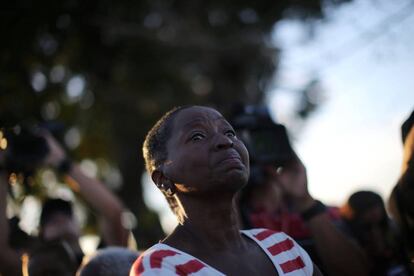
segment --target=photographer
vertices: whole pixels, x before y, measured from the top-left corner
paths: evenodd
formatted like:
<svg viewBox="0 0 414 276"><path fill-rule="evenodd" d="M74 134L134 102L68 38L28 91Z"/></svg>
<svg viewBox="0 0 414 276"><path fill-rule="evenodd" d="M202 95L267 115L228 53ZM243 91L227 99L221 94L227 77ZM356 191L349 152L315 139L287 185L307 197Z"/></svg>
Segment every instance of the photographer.
<svg viewBox="0 0 414 276"><path fill-rule="evenodd" d="M310 255L315 262L327 275L367 275L366 263L362 250L339 230L340 224L339 212L334 208L329 208L311 196L308 190L306 170L303 164L291 147L284 127L273 122L266 111L249 108L234 118L233 123L236 127L239 136L246 144L252 154L251 165L251 177L247 186L240 196L239 207L241 218L245 228L262 227L285 232L296 240Z"/></svg>
<svg viewBox="0 0 414 276"><path fill-rule="evenodd" d="M403 150L404 148L403 154L402 171L399 179L391 194L389 201L389 207L392 218L395 220L402 231L405 243L411 259L412 265L412 269L414 269L414 189L414 114L414 110L404 123L403 123L401 128L402 132Z"/></svg>
<svg viewBox="0 0 414 276"><path fill-rule="evenodd" d="M50 275L46 273L66 273L63 275L74 275L83 255L79 245L80 228L73 214L71 203L58 199L47 200L43 207L41 217L39 233L36 244L28 244L26 248L11 248L9 240L12 235L6 215L6 200L11 163L15 162L13 152L20 150L10 147L0 150L0 249L0 275L22 275L22 259L27 261L27 258L22 258L24 253L29 253L29 258L26 271L31 275ZM85 175L77 164L71 162L62 147L49 132L42 130L33 134L34 140L40 143L45 142L47 150L41 165L50 166L62 173L72 189L80 195L84 200L99 216L101 223L101 236L105 245L127 246L128 231L121 225L121 216L124 208L121 202L100 182ZM35 164L27 164L28 167Z"/></svg>

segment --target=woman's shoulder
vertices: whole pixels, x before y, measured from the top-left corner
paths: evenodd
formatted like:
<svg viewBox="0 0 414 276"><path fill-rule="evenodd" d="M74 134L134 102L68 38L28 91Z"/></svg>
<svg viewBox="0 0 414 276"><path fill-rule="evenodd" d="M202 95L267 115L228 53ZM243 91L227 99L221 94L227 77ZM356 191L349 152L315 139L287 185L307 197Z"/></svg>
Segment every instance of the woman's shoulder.
<svg viewBox="0 0 414 276"><path fill-rule="evenodd" d="M131 269L130 276L145 275L151 276L152 275L186 275L194 273L194 275L209 275L224 275L220 273L194 257L171 246L162 243L158 243L143 252L134 263Z"/></svg>
<svg viewBox="0 0 414 276"><path fill-rule="evenodd" d="M140 254L140 255L134 263L131 269L130 275L143 275L143 273L154 269L161 268L163 264L163 259L169 256L174 256L180 253L169 246L161 243L157 243ZM166 265L164 262L164 266Z"/></svg>
<svg viewBox="0 0 414 276"><path fill-rule="evenodd" d="M242 230L241 232L248 237L253 240L263 248L270 252L274 256L278 255L281 253L290 253L297 252L296 254L304 255L308 259L308 255L304 249L291 237L285 233L281 231L276 231L264 228L254 228L256 229Z"/></svg>
<svg viewBox="0 0 414 276"><path fill-rule="evenodd" d="M294 271L299 272L304 272L304 275L313 275L313 262L307 253L293 238L281 231L275 231L264 228L254 228L256 229L242 230L241 232L253 240L265 251L277 268L280 275L283 275Z"/></svg>
<svg viewBox="0 0 414 276"><path fill-rule="evenodd" d="M287 234L281 231L277 231L265 228L252 228L254 229L242 230L241 229L241 233L255 240L259 241L263 241L269 238L290 238Z"/></svg>

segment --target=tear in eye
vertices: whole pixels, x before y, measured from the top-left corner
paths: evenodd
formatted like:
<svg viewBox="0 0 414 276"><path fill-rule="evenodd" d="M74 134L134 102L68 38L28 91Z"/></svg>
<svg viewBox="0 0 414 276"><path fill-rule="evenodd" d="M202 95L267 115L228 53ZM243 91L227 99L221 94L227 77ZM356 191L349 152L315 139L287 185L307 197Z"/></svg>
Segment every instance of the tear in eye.
<svg viewBox="0 0 414 276"><path fill-rule="evenodd" d="M191 136L191 140L194 141L202 140L204 137L204 135L200 133L196 133Z"/></svg>
<svg viewBox="0 0 414 276"><path fill-rule="evenodd" d="M232 130L228 130L230 131L226 131L225 134L226 136L232 138L236 137L236 133Z"/></svg>

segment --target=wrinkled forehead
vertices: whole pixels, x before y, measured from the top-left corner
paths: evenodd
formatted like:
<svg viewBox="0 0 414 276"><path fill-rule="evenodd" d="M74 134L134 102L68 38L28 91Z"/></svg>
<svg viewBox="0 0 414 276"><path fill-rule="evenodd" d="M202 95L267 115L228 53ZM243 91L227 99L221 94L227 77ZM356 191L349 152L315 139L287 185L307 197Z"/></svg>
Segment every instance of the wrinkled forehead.
<svg viewBox="0 0 414 276"><path fill-rule="evenodd" d="M201 106L194 106L183 110L179 112L174 120L173 127L173 134L183 130L183 129L188 128L195 124L200 123L213 123L221 121L223 122L227 122L223 116L216 110L212 108Z"/></svg>
<svg viewBox="0 0 414 276"><path fill-rule="evenodd" d="M220 124L229 124L221 114L216 110L212 108L201 106L195 106L188 108L184 109L179 112L174 119L172 126L171 136L167 142L168 146L169 147L176 144L176 142L192 129L202 126L204 127L209 126L216 126Z"/></svg>

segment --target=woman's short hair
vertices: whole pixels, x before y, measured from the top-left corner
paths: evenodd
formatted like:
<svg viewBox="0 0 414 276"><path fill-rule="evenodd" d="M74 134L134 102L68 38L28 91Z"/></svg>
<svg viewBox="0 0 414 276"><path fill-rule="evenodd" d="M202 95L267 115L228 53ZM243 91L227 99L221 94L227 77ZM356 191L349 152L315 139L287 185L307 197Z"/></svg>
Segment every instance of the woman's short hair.
<svg viewBox="0 0 414 276"><path fill-rule="evenodd" d="M147 171L150 174L167 160L168 155L167 144L170 138L171 137L174 119L178 113L184 109L192 107L193 106L179 106L181 107L176 107L165 113L156 123L150 130L146 136L143 146L143 155ZM169 195L164 192L164 195L171 209L175 214L181 222L182 216L181 209L175 196L173 195Z"/></svg>
<svg viewBox="0 0 414 276"><path fill-rule="evenodd" d="M192 106L181 106L179 107L175 107L169 111L164 114L155 124L149 131L146 136L143 146L143 155L145 162L146 168L149 174L150 174L164 162L166 161L168 153L167 150L167 143L171 136L172 129L175 116L182 110Z"/></svg>

